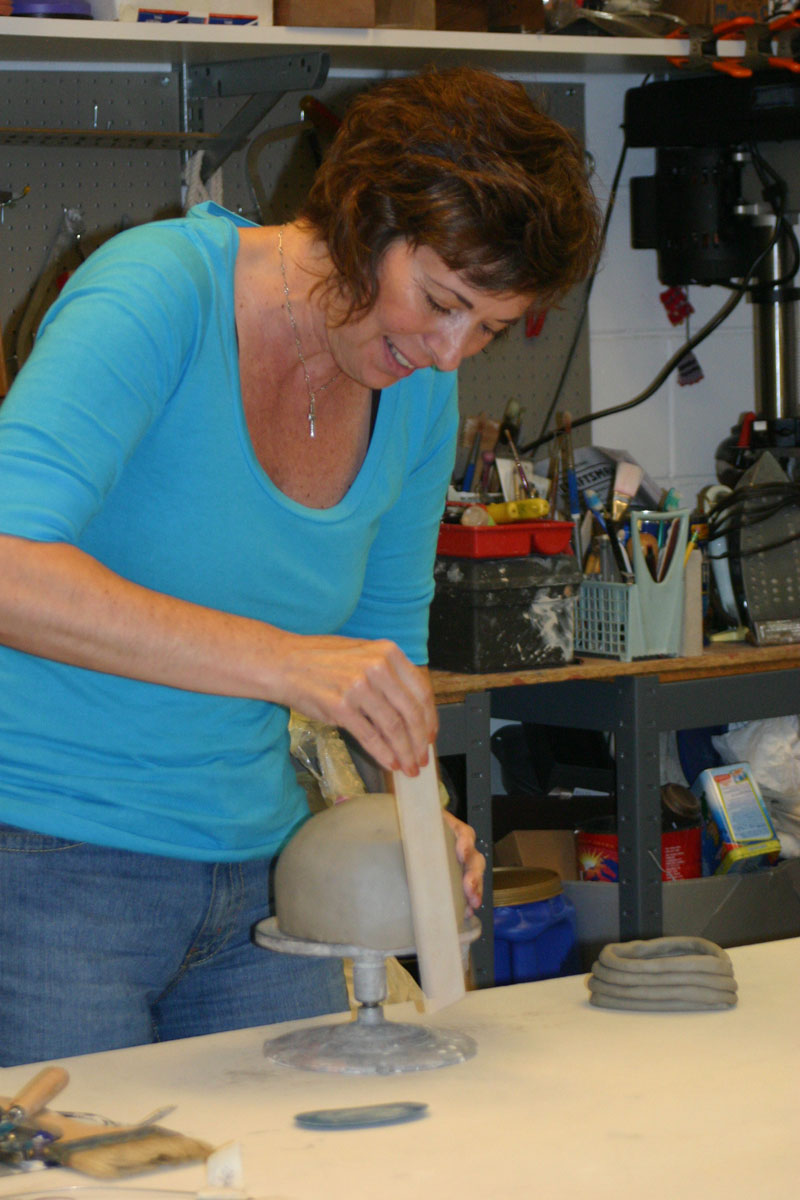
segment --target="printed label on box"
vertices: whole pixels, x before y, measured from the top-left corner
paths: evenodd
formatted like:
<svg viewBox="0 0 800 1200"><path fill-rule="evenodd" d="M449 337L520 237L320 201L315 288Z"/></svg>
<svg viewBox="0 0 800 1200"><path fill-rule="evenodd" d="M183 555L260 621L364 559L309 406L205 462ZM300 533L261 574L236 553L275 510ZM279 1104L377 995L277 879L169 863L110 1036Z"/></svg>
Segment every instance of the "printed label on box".
<svg viewBox="0 0 800 1200"><path fill-rule="evenodd" d="M762 807L760 794L757 793L752 776L746 768L733 768L727 773L714 773L714 780L718 790L720 804L725 814L728 831L731 836L730 840L736 843L760 840L775 835Z"/></svg>

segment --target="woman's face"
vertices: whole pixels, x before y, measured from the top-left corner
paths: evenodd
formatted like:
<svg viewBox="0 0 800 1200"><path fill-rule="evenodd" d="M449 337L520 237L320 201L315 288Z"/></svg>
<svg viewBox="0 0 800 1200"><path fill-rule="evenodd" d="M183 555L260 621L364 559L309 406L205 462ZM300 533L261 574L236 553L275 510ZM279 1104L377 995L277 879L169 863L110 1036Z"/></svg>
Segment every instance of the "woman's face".
<svg viewBox="0 0 800 1200"><path fill-rule="evenodd" d="M483 350L495 336L520 319L530 304L532 297L483 291L466 282L460 274L451 270L429 246L414 247L400 239L387 249L379 270L379 287L376 303L368 313L329 331L329 344L335 359L343 372L370 388L383 388L412 374L414 370L432 366L444 371L456 370L462 360Z"/></svg>

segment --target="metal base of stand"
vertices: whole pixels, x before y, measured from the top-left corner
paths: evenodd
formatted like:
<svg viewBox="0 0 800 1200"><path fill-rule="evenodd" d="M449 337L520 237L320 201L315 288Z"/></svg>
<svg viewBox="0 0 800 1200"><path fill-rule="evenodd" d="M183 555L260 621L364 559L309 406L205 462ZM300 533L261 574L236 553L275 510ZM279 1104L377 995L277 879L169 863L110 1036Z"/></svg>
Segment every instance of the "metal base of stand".
<svg viewBox="0 0 800 1200"><path fill-rule="evenodd" d="M281 934L274 917L257 924L253 935L257 944L277 952L317 957L344 957L353 959L353 991L359 1006L354 1021L299 1030L265 1041L263 1054L272 1061L304 1070L352 1074L391 1074L433 1069L463 1062L476 1055L477 1045L470 1036L449 1030L434 1030L424 1026L385 1020L383 1005L386 995L386 956L413 953L413 946L385 952L358 946L347 946L307 941ZM464 946L480 935L480 924L474 916L459 937Z"/></svg>

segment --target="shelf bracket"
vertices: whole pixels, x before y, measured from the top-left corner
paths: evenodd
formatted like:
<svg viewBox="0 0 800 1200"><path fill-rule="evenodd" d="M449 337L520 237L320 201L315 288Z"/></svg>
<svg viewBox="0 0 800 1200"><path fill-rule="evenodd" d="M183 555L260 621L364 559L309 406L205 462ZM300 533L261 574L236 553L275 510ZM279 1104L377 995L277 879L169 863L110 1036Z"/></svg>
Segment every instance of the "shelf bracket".
<svg viewBox="0 0 800 1200"><path fill-rule="evenodd" d="M242 147L248 136L287 91L319 88L326 81L331 59L326 51L315 52L272 56L264 58L196 65L188 70L188 97L190 101L206 98L218 99L247 94L249 98L215 138L213 146L205 150L200 177L205 183L231 154Z"/></svg>

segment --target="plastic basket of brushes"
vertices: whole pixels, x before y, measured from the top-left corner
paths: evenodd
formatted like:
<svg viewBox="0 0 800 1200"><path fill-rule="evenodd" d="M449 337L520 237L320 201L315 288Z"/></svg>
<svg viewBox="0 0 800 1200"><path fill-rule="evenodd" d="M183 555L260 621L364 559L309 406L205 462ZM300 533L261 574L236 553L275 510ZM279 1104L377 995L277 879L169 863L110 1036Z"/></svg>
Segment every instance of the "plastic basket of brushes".
<svg viewBox="0 0 800 1200"><path fill-rule="evenodd" d="M578 653L616 658L627 663L637 658L676 656L680 652L683 624L684 568L688 528L688 510L675 510L664 512L643 511L631 513L631 535L628 541L633 577L631 583L585 578L580 586L576 610L575 648ZM654 523L659 529L657 554L646 558L641 528Z"/></svg>

